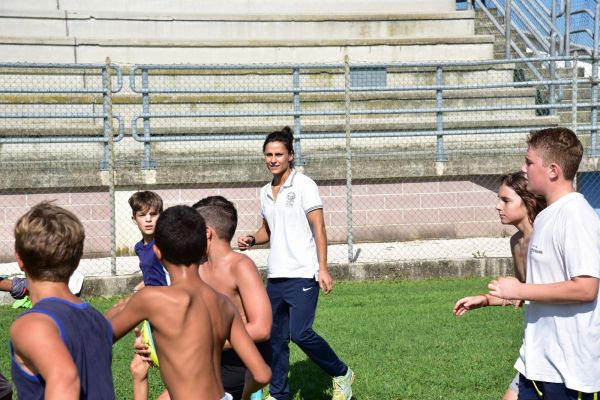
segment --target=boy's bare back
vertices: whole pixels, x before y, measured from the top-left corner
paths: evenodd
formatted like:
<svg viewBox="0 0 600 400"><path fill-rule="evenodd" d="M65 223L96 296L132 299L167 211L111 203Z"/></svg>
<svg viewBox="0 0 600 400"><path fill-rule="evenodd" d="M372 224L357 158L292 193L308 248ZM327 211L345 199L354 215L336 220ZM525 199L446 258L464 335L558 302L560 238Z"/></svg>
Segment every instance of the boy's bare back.
<svg viewBox="0 0 600 400"><path fill-rule="evenodd" d="M145 289L140 292L141 296L146 291L156 292L142 298L150 308L148 319L152 327L154 340L161 367L161 375L172 399L198 398L199 394L208 399L219 399L224 395L220 374L220 360L222 347L229 334L235 311L231 303L223 296L217 293L200 280L195 281L191 279L170 287Z"/></svg>
<svg viewBox="0 0 600 400"><path fill-rule="evenodd" d="M253 288L257 288L264 291L264 286L253 261L245 255L231 251L225 255L205 263L199 269L199 273L202 280L219 293L225 295L234 305L244 321L248 321L247 311L243 301L242 297L246 297L249 299L258 297L249 293L242 296L240 292L254 291ZM268 301L265 291L265 299Z"/></svg>
<svg viewBox="0 0 600 400"><path fill-rule="evenodd" d="M154 250L158 259L163 262L171 277L171 287L146 287L107 313L113 326L114 335L117 340L143 320L148 320L152 328L154 341L161 369L162 378L172 399L222 399L224 392L220 374L220 361L223 344L228 339L242 359L260 380L266 382L270 379L270 370L264 363L252 341L246 332L243 323L234 306L225 296L219 294L202 281L198 272L198 264L206 252L206 229L203 219L192 209L183 205L170 208L158 218Z"/></svg>

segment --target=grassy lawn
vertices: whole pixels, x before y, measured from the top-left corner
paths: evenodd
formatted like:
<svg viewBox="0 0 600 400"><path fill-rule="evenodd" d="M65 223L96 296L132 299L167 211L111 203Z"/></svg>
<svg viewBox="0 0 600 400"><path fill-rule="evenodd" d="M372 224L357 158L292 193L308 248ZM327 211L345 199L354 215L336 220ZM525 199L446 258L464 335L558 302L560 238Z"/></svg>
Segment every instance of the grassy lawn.
<svg viewBox="0 0 600 400"><path fill-rule="evenodd" d="M452 306L457 299L466 295L483 292L489 279L479 279L338 283L332 295L321 296L314 329L326 339L342 359L352 367L356 374L353 400L382 399L447 399L466 400L499 399L515 373L512 366L518 354L522 332L522 310L497 307L472 312L460 318L452 316ZM331 398L331 380L302 353L295 345L291 345L291 388L294 400L318 400ZM131 359L133 338L131 333L114 346L113 369L117 399L128 399L132 397L131 381L127 367ZM0 353L0 369L9 376L8 327L18 312L3 305L0 309L0 339L6 350ZM154 370L151 376L151 398L158 396L162 389L158 371ZM117 299L92 299L90 303L102 310L108 309Z"/></svg>

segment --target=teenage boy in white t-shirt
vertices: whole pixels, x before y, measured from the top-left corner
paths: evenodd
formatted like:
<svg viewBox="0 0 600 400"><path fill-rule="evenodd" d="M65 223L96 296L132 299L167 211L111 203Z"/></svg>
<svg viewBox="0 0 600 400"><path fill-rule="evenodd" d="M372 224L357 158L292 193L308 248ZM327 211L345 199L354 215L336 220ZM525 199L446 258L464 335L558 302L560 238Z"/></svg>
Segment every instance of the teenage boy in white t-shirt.
<svg viewBox="0 0 600 400"><path fill-rule="evenodd" d="M526 300L524 341L515 368L520 372L519 399L597 399L600 388L600 306L598 302L598 293L600 273L600 219L581 194L576 192L573 183L583 152L583 146L575 134L566 128L550 128L531 133L523 169L528 179L527 188L530 192L544 196L549 206L536 217L528 249L526 283L522 283L511 277L494 280L488 286L492 295L511 300Z"/></svg>

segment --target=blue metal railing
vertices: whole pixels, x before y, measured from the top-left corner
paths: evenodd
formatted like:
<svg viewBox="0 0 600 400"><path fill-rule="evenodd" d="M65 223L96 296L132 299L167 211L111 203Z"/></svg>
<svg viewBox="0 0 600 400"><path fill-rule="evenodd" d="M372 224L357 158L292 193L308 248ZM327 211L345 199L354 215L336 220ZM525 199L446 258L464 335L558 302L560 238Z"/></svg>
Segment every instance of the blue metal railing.
<svg viewBox="0 0 600 400"><path fill-rule="evenodd" d="M473 8L486 9L494 9L509 22L512 29L508 30L505 26L498 30L510 41L511 37L511 30L515 30L519 35L536 39L526 44L539 56L541 52L547 54L553 54L551 48L551 39L554 33L557 47L555 55L569 55L576 50L583 51L592 56L593 51L597 37L594 32L596 9L598 5L598 0L457 0L457 10L463 10ZM495 19L490 12L485 13L491 20ZM510 51L507 51L506 57L510 59ZM516 45L513 41L513 51Z"/></svg>

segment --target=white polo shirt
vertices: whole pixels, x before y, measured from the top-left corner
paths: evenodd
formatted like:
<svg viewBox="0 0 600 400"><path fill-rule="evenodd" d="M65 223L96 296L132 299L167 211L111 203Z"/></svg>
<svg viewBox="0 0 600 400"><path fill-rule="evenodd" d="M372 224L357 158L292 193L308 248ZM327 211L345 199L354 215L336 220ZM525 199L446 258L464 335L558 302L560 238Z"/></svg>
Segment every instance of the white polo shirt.
<svg viewBox="0 0 600 400"><path fill-rule="evenodd" d="M316 183L308 177L292 169L293 171L282 186L274 201L272 193L272 184L270 183L261 188L260 196L262 216L267 222L270 232L270 250L268 260L268 278L312 278L318 273L319 265L315 240L307 218L307 213L316 209L323 208Z"/></svg>

